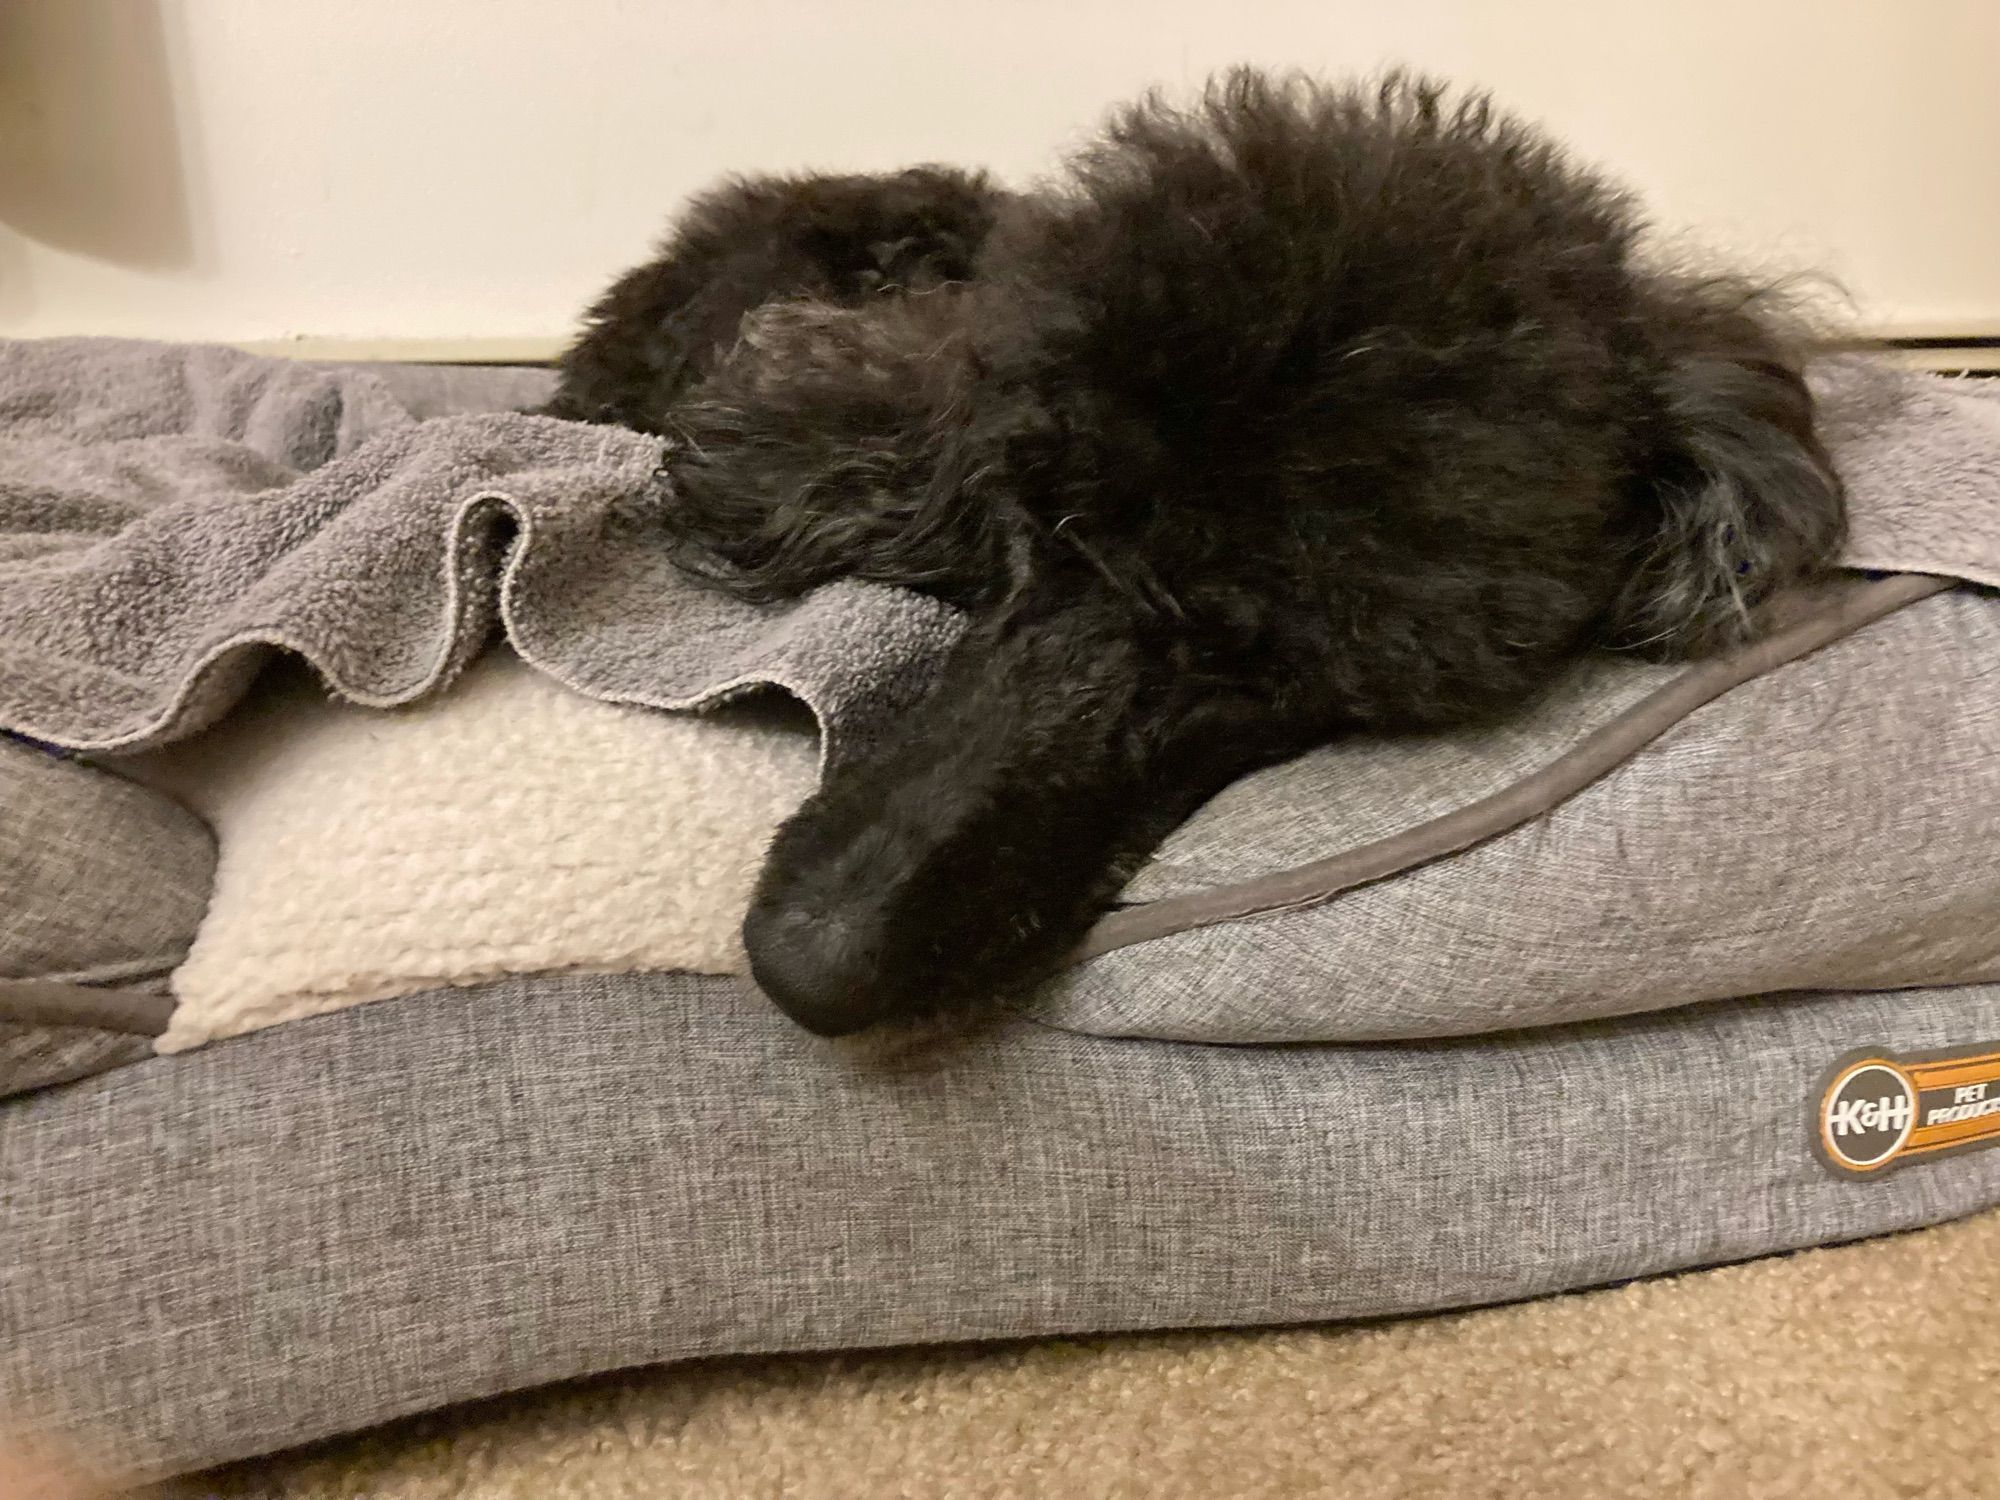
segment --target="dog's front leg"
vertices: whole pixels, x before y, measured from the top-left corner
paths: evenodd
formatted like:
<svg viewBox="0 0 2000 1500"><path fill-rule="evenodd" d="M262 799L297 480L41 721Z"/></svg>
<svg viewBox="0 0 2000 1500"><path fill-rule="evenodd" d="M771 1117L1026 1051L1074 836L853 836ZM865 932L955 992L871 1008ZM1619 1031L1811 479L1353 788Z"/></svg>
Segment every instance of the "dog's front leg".
<svg viewBox="0 0 2000 1500"><path fill-rule="evenodd" d="M825 785L778 833L743 930L754 976L765 993L799 1024L827 1036L853 1032L886 1018L999 995L1049 971L1114 895L1136 866L1180 820L1249 765L1275 759L1295 748L1258 707L1190 691L1161 653L1115 611L1069 606L975 630L955 653L939 689L878 754L832 770Z"/></svg>

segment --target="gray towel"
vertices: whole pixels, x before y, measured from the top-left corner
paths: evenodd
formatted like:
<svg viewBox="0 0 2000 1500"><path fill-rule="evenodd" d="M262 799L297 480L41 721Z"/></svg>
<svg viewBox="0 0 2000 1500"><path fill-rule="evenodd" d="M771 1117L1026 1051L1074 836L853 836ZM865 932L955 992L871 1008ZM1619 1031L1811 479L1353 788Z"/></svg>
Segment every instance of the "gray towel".
<svg viewBox="0 0 2000 1500"><path fill-rule="evenodd" d="M753 607L694 587L667 562L652 525L661 500L658 439L520 414L418 416L375 374L261 359L226 349L98 340L0 343L0 727L69 749L141 748L192 733L228 709L274 646L298 651L343 696L371 706L403 703L439 689L501 628L524 658L586 695L665 708L696 707L763 683L790 689L820 718L828 756L854 752L925 691L961 623L948 609L913 594L861 584L833 584L796 603ZM1847 361L1820 371L1829 434L1852 491L1856 522L1848 560L1855 568L1942 573L2000 586L2000 512L1966 510L1956 479L2000 466L2000 401L1992 389Z"/></svg>
<svg viewBox="0 0 2000 1500"><path fill-rule="evenodd" d="M385 381L366 371L309 367L223 349L98 340L0 343L0 727L55 746L92 750L144 748L195 732L231 706L274 646L298 651L342 696L370 706L403 703L440 689L502 627L521 655L574 689L604 700L694 708L764 683L793 691L820 719L827 755L853 751L923 692L961 624L953 611L913 594L864 584L834 584L792 604L753 607L694 586L669 564L651 529L660 501L661 441L619 430L509 413L416 418Z"/></svg>

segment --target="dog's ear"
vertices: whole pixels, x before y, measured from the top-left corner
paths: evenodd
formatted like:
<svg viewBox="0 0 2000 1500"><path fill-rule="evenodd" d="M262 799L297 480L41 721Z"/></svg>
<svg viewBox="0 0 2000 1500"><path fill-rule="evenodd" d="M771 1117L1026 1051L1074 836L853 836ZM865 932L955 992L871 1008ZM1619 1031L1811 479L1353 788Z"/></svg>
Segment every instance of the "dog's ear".
<svg viewBox="0 0 2000 1500"><path fill-rule="evenodd" d="M1831 564L1845 536L1845 510L1840 481L1815 429L1813 398L1790 343L1746 305L1720 308L1687 302L1661 315L1663 361L1657 387L1659 427L1645 471L1636 565L1612 615L1613 643L1654 654L1685 655L1725 648L1749 637L1754 606Z"/></svg>
<svg viewBox="0 0 2000 1500"><path fill-rule="evenodd" d="M666 414L666 469L674 498L658 517L673 558L686 570L742 598L791 598L839 578L899 585L970 609L1004 586L1008 533L1002 517L997 439L974 429L977 365L971 340L973 288L878 300L854 308L806 298L769 303L743 319L739 340L714 374Z"/></svg>

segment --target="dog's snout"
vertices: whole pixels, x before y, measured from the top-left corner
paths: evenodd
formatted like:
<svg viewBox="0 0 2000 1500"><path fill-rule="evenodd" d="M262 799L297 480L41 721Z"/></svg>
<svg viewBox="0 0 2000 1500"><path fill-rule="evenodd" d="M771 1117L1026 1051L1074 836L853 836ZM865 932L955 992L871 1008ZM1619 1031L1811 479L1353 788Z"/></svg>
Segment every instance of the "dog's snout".
<svg viewBox="0 0 2000 1500"><path fill-rule="evenodd" d="M879 947L849 919L767 900L756 903L746 917L742 933L753 977L761 991L793 1021L815 1034L831 1037L856 1033L884 1018L892 1007L882 1000Z"/></svg>

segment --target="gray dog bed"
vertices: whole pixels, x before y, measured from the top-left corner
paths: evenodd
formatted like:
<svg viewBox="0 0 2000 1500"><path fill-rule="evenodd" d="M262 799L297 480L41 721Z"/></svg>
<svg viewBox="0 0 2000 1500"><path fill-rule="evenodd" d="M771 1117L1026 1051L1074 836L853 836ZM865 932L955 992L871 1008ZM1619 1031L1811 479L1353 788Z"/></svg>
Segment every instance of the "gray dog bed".
<svg viewBox="0 0 2000 1500"><path fill-rule="evenodd" d="M166 797L50 747L102 751L174 739L227 712L275 643L303 654L354 700L391 703L439 691L495 628L536 667L591 696L672 707L777 682L814 708L834 755L863 747L952 637L950 616L886 590L832 590L789 610L748 611L686 591L641 545L657 450L629 435L471 410L533 400L532 373L312 371L210 350L76 342L0 349L0 724L33 742L0 743L0 1104L0 1412L50 1428L120 1474L169 1474L540 1381L690 1355L1398 1314L1509 1299L1926 1225L2000 1201L1984 1103L2000 1022L2000 601L2000 402L1972 387L1853 366L1826 373L1831 433L1858 502L1852 578L1788 608L1765 646L1691 669L1593 661L1503 732L1340 746L1245 780L1180 831L1058 980L972 1032L905 1028L834 1045L803 1036L729 977L541 974L382 1001L165 1057L149 1055L216 870L211 832Z"/></svg>

